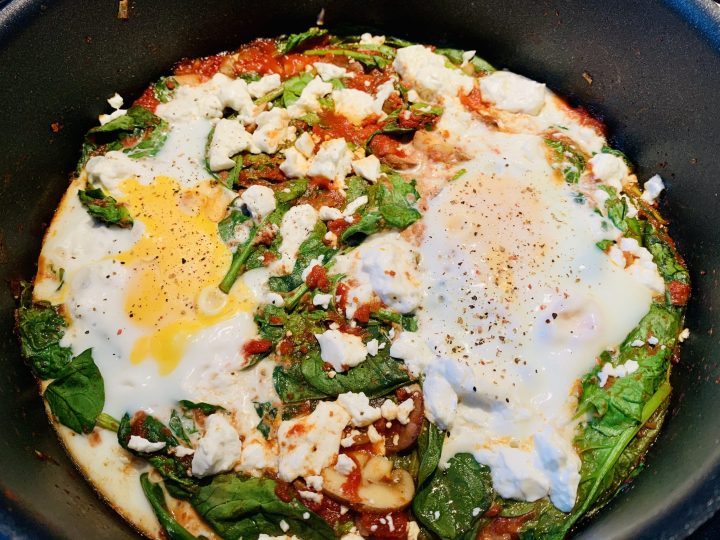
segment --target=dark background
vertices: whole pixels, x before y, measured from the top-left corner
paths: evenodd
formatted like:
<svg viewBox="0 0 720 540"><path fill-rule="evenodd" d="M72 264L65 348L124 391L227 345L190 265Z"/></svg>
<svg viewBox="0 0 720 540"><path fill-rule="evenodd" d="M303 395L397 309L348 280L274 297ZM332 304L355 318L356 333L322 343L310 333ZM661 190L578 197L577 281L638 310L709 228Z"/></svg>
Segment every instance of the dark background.
<svg viewBox="0 0 720 540"><path fill-rule="evenodd" d="M117 20L115 0L18 0L0 2L0 235L0 461L0 536L12 537L12 531L29 538L131 538L132 532L97 498L71 465L47 424L32 378L20 361L12 327L13 300L5 284L20 277L31 278L45 225L67 184L67 174L74 168L82 135L106 109L105 99L118 90L128 101L182 56L199 56L230 48L259 35L271 35L309 27L324 4L329 27L356 24L417 40L475 49L492 63L545 82L574 103L584 103L608 124L612 142L636 162L642 181L658 171L668 184L663 211L673 221L672 233L691 270L695 290L687 322L692 332L673 375L674 397L666 427L648 456L646 470L605 512L579 533L583 538L679 538L688 535L720 506L720 444L718 340L714 333L720 307L720 289L717 284L720 253L718 180L720 173L720 13L711 0L625 1L518 0L454 1L320 1L138 0L131 2L130 20ZM720 538L720 519L698 531L697 538ZM583 71L592 76L592 85L583 78Z"/></svg>

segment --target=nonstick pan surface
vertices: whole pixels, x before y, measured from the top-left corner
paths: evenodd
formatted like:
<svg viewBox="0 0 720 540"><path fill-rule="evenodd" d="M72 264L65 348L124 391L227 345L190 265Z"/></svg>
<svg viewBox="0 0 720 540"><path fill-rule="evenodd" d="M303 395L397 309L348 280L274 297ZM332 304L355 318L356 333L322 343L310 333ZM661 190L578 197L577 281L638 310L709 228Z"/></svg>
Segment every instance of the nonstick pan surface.
<svg viewBox="0 0 720 540"><path fill-rule="evenodd" d="M35 385L21 360L13 329L10 281L32 276L43 233L77 159L82 136L105 108L105 101L115 90L130 99L184 56L195 57L229 49L254 37L300 30L312 25L323 6L327 24L336 31L353 25L416 40L474 49L492 63L546 82L552 90L588 107L608 124L612 142L637 163L640 179L660 172L668 185L662 209L672 222L671 232L690 268L694 286L687 322L692 334L673 373L674 395L670 414L660 438L647 456L646 469L599 517L579 530L579 538L680 538L688 535L720 508L720 344L714 330L720 331L720 224L720 6L710 1L605 0L601 2L552 0L334 1L130 1L129 20L117 19L117 1L21 0L0 3L0 239L0 512L0 537L57 538L133 538L135 533L101 502L65 456L48 424Z"/></svg>

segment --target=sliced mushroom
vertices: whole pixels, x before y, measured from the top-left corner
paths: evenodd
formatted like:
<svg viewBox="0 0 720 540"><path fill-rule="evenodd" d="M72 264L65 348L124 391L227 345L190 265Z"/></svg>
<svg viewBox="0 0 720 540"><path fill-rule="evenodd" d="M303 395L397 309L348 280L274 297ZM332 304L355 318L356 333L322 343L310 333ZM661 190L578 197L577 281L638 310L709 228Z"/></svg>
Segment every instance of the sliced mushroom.
<svg viewBox="0 0 720 540"><path fill-rule="evenodd" d="M415 490L414 482L410 474L402 469L393 469L391 461L385 457L372 455L365 452L355 452L350 454L356 465L355 469L348 475L342 474L331 466L323 470L323 490L325 494L359 511L374 512L387 512L405 509L412 501Z"/></svg>
<svg viewBox="0 0 720 540"><path fill-rule="evenodd" d="M404 401L409 398L413 398L414 407L409 416L409 422L404 425L397 421L393 421L391 427L387 428L385 422L381 421L379 430L385 437L385 449L387 454L394 454L406 450L414 444L420 433L424 417L424 403L421 389L416 384L411 387L399 389L395 394L399 403Z"/></svg>

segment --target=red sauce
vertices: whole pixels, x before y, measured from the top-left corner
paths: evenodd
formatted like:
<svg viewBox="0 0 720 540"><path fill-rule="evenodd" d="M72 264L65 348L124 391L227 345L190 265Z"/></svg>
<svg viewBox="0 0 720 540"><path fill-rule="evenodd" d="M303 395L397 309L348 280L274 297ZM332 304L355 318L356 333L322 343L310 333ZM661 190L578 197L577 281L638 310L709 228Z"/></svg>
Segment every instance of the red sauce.
<svg viewBox="0 0 720 540"><path fill-rule="evenodd" d="M341 522L345 522L350 521L351 516L347 511L343 514L341 511L341 505L328 496L323 496L321 502L316 502L309 499L303 499L302 501L306 507L317 514L329 524L333 526Z"/></svg>
<svg viewBox="0 0 720 540"><path fill-rule="evenodd" d="M381 303L377 300L362 304L358 307L352 317L359 322L363 323L367 323L369 321L371 313L376 311L381 308Z"/></svg>
<svg viewBox="0 0 720 540"><path fill-rule="evenodd" d="M243 345L243 352L245 356L249 356L255 354L263 353L269 351L272 346L272 342L268 339L255 339L247 342Z"/></svg>
<svg viewBox="0 0 720 540"><path fill-rule="evenodd" d="M344 494L347 495L350 500L355 501L358 499L358 492L362 479L361 471L359 466L353 458L355 462L355 466L348 476L346 481L342 484L341 488Z"/></svg>
<svg viewBox="0 0 720 540"><path fill-rule="evenodd" d="M278 352L282 355L290 355L293 351L293 345L291 340L287 339L282 339L278 345Z"/></svg>
<svg viewBox="0 0 720 540"><path fill-rule="evenodd" d="M344 217L339 219L327 222L328 229L338 237L347 229L357 221L354 217L352 223L348 222Z"/></svg>
<svg viewBox="0 0 720 540"><path fill-rule="evenodd" d="M283 72L285 78L289 78L297 75L305 71L306 66L310 65L316 62L326 62L327 57L291 53L286 55L281 55L279 59Z"/></svg>
<svg viewBox="0 0 720 540"><path fill-rule="evenodd" d="M209 79L218 72L222 64L226 58L226 54L221 54L203 58L181 61L175 68L175 75L198 75L205 79Z"/></svg>
<svg viewBox="0 0 720 540"><path fill-rule="evenodd" d="M356 125L346 118L346 117L329 110L324 110L319 113L320 122L313 127L313 133L322 139L327 140L337 138L343 138L358 145L364 145L368 138L376 131L380 129L376 116L369 117L364 120L361 125Z"/></svg>
<svg viewBox="0 0 720 540"><path fill-rule="evenodd" d="M430 114L425 114L413 111L404 111L399 114L397 122L399 126L403 128L416 129L426 129L436 124L440 117L438 115Z"/></svg>
<svg viewBox="0 0 720 540"><path fill-rule="evenodd" d="M358 519L358 528L363 535L373 539L407 539L407 528L408 520L407 513L402 511L397 511L383 514L367 513L362 513Z"/></svg>
<svg viewBox="0 0 720 540"><path fill-rule="evenodd" d="M238 57L235 62L234 67L236 73L256 73L263 75L277 73L282 75L284 72L284 68L277 55L277 46L275 41L270 39L257 39L242 47L237 51Z"/></svg>
<svg viewBox="0 0 720 540"><path fill-rule="evenodd" d="M405 153L400 148L400 144L398 141L387 135L379 134L375 136L370 144L370 148L373 154L374 154L379 158L389 155L393 155L401 157L405 157Z"/></svg>
<svg viewBox="0 0 720 540"><path fill-rule="evenodd" d="M477 540L515 540L519 538L519 531L523 524L534 516L534 511L522 516L507 518L499 517L493 518L489 524L478 533Z"/></svg>
<svg viewBox="0 0 720 540"><path fill-rule="evenodd" d="M323 266L319 265L315 265L310 271L305 280L308 287L315 289L326 290L329 286L329 282L326 270Z"/></svg>
<svg viewBox="0 0 720 540"><path fill-rule="evenodd" d="M287 503L291 501L295 498L296 492L292 485L288 483L277 480L275 488L275 493L278 497L282 501Z"/></svg>
<svg viewBox="0 0 720 540"><path fill-rule="evenodd" d="M390 75L388 72L374 69L368 73L360 72L356 72L354 76L343 80L347 87L363 91L369 93L375 94L379 86L390 79Z"/></svg>
<svg viewBox="0 0 720 540"><path fill-rule="evenodd" d="M145 108L154 113L160 102L155 96L154 91L154 86L150 85L144 92L134 103L135 106L140 106Z"/></svg>
<svg viewBox="0 0 720 540"><path fill-rule="evenodd" d="M476 85L469 94L460 96L460 100L462 103L468 110L476 112L483 112L487 110L487 105L484 101L481 94L479 89Z"/></svg>
<svg viewBox="0 0 720 540"><path fill-rule="evenodd" d="M690 294L691 289L689 285L678 281L671 281L668 285L668 289L672 303L675 305L681 306L687 304Z"/></svg>
<svg viewBox="0 0 720 540"><path fill-rule="evenodd" d="M347 295L349 291L349 287L347 284L340 282L336 289L336 305L339 311L344 311L347 306Z"/></svg>

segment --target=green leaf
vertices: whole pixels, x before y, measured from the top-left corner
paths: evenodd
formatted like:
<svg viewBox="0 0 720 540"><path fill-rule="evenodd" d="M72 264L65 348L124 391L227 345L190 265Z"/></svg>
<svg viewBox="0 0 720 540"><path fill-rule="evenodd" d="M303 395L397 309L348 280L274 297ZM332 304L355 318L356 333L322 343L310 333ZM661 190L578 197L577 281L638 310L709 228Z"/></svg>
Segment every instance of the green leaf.
<svg viewBox="0 0 720 540"><path fill-rule="evenodd" d="M388 175L389 184L382 183L377 184L378 190L376 197L379 212L389 226L401 229L405 228L421 218L421 213L413 207L419 199L415 180L406 183L399 175Z"/></svg>
<svg viewBox="0 0 720 540"><path fill-rule="evenodd" d="M560 168L566 182L572 184L578 183L579 179L586 167L586 161L584 156L575 146L557 139L547 138L545 140L546 145L553 150L553 159L555 164Z"/></svg>
<svg viewBox="0 0 720 540"><path fill-rule="evenodd" d="M269 278L268 285L271 291L276 292L289 292L294 290L303 284L302 273L313 260L323 257L323 264L327 263L337 251L324 243L324 237L327 232L327 227L322 221L318 221L312 231L301 244L298 250L297 258L291 273L283 276L273 276Z"/></svg>
<svg viewBox="0 0 720 540"><path fill-rule="evenodd" d="M194 402L187 400L180 400L179 403L182 408L186 410L198 410L206 415L210 415L216 412L225 410L223 407L202 402Z"/></svg>
<svg viewBox="0 0 720 540"><path fill-rule="evenodd" d="M260 421L256 428L263 434L266 440L269 436L269 435L272 424L277 414L277 408L270 402L255 402L254 404L256 412L260 418Z"/></svg>
<svg viewBox="0 0 720 540"><path fill-rule="evenodd" d="M367 194L368 190L368 182L360 176L352 176L347 178L346 179L346 203L350 203L359 197Z"/></svg>
<svg viewBox="0 0 720 540"><path fill-rule="evenodd" d="M278 203L287 203L291 202L305 194L307 190L308 182L306 178L297 178L299 179L292 180L284 184L282 188L275 191L275 197Z"/></svg>
<svg viewBox="0 0 720 540"><path fill-rule="evenodd" d="M455 455L450 461L446 470L437 470L428 482L421 486L414 499L412 507L415 515L422 524L443 539L458 539L466 532L472 529L483 513L488 510L492 502L492 484L489 468L479 465L472 455L464 453Z"/></svg>
<svg viewBox="0 0 720 540"><path fill-rule="evenodd" d="M110 415L104 412L97 416L96 422L96 426L110 431L117 432L119 428L119 421Z"/></svg>
<svg viewBox="0 0 720 540"><path fill-rule="evenodd" d="M311 354L301 363L301 372L307 383L327 397L333 397L346 392L363 392L370 398L381 397L410 382L410 377L401 363L391 358L383 349L375 356L368 356L364 362L330 378L327 371L323 369L324 363L318 354Z"/></svg>
<svg viewBox="0 0 720 540"><path fill-rule="evenodd" d="M299 98L303 90L312 79L314 78L312 74L308 72L303 72L302 74L291 78L286 81L283 86L282 101L283 106L286 108L295 103Z"/></svg>
<svg viewBox="0 0 720 540"><path fill-rule="evenodd" d="M139 456L147 456L148 454L130 449L128 444L132 435L136 435L142 437L151 442L162 442L171 447L178 446L178 442L170 429L164 425L161 421L150 415L144 415L138 420L132 419L129 414L125 414L121 420L118 430L118 442L121 447Z"/></svg>
<svg viewBox="0 0 720 540"><path fill-rule="evenodd" d="M78 190L78 196L81 202L91 216L99 221L108 225L114 225L121 228L132 228L133 224L133 219L125 205L117 202L117 200L104 192L101 188L93 188L95 189Z"/></svg>
<svg viewBox="0 0 720 540"><path fill-rule="evenodd" d="M286 39L279 42L278 49L281 54L286 54L298 48L300 45L309 40L326 35L328 31L317 27L311 27L305 32L294 34L290 34Z"/></svg>
<svg viewBox="0 0 720 540"><path fill-rule="evenodd" d="M60 341L64 334L64 329L67 325L66 321L59 313L57 309L47 302L32 303L32 286L24 281L21 285L23 289L20 299L20 304L15 313L17 327L23 354L35 375L42 379L56 378L69 363L72 357L72 352L70 348L60 346Z"/></svg>
<svg viewBox="0 0 720 540"><path fill-rule="evenodd" d="M363 214L360 220L346 229L341 236L341 240L348 245L359 245L366 237L381 231L383 227L382 220L382 216L379 212L376 211Z"/></svg>
<svg viewBox="0 0 720 540"><path fill-rule="evenodd" d="M689 284L690 280L689 273L667 240L659 232L654 226L648 223L643 241L643 244L653 256L653 260L657 266L660 273L666 283L677 281L684 284Z"/></svg>
<svg viewBox="0 0 720 540"><path fill-rule="evenodd" d="M162 77L153 85L153 94L158 101L162 103L167 103L173 96L179 84L174 77Z"/></svg>
<svg viewBox="0 0 720 540"><path fill-rule="evenodd" d="M200 515L219 535L228 540L255 540L262 534L277 536L287 534L296 536L305 540L335 540L335 535L332 528L321 518L295 499L285 503L275 493L276 482L268 478L248 478L233 474L225 474L213 477L209 483L204 483L190 501ZM290 528L284 532L280 525L283 520Z"/></svg>
<svg viewBox="0 0 720 540"><path fill-rule="evenodd" d="M86 137L86 141L96 146L104 146L106 151L115 150L122 151L130 157L135 158L147 157L156 155L164 144L169 132L169 127L168 123L145 108L140 106L132 106L125 115L118 117L103 125L92 128Z"/></svg>
<svg viewBox="0 0 720 540"><path fill-rule="evenodd" d="M364 66L370 68L384 69L390 65L392 60L381 55L377 55L346 49L335 48L333 49L316 49L305 51L304 54L308 55L319 56L332 55L349 57L359 62Z"/></svg>
<svg viewBox="0 0 720 540"><path fill-rule="evenodd" d="M104 383L101 373L93 361L91 349L87 349L61 370L54 381L46 388L44 396L52 412L57 418L60 423L81 434L90 432L94 429L98 415L102 412L105 398Z"/></svg>
<svg viewBox="0 0 720 540"><path fill-rule="evenodd" d="M463 55L465 51L457 49L447 48L441 48L434 51L436 54L440 54L446 57L455 65L460 66L463 62ZM495 71L494 67L486 61L476 55L475 55L468 61L476 73L490 73Z"/></svg>
<svg viewBox="0 0 720 540"><path fill-rule="evenodd" d="M418 439L418 450L421 457L418 471L417 482L418 486L422 486L426 479L430 477L436 470L440 460L443 445L445 437L445 433L432 423L426 420L423 424L422 430Z"/></svg>
<svg viewBox="0 0 720 540"><path fill-rule="evenodd" d="M321 399L327 397L324 393L319 391L308 384L301 370L300 364L296 363L288 367L276 366L273 372L273 381L275 390L283 403L296 403L308 400L312 400Z"/></svg>
<svg viewBox="0 0 720 540"><path fill-rule="evenodd" d="M190 445L191 443L189 435L186 429L185 424L187 420L182 417L175 409L173 409L168 423L168 427L176 438L186 443L186 445Z"/></svg>
<svg viewBox="0 0 720 540"><path fill-rule="evenodd" d="M140 477L141 486L145 495L168 538L171 540L197 540L197 537L191 534L174 519L167 507L163 491L159 483L154 483L150 481L148 473L143 473Z"/></svg>
<svg viewBox="0 0 720 540"><path fill-rule="evenodd" d="M236 238L238 227L251 219L250 216L246 215L241 209L234 207L230 207L228 215L218 223L218 232L222 240L226 243L232 241Z"/></svg>

